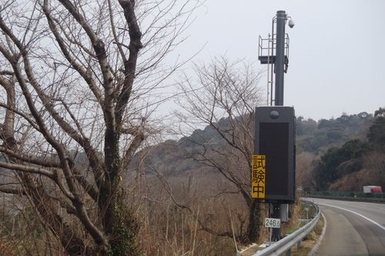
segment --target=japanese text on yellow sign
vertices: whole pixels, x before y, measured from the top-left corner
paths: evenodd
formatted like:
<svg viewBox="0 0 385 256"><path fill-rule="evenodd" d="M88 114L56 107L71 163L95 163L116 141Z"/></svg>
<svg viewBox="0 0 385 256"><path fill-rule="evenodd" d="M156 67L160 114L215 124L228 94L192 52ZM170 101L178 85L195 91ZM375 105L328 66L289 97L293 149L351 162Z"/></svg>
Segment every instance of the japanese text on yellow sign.
<svg viewBox="0 0 385 256"><path fill-rule="evenodd" d="M266 172L266 156L264 155L253 155L252 160L252 198L260 199L264 199L265 198Z"/></svg>

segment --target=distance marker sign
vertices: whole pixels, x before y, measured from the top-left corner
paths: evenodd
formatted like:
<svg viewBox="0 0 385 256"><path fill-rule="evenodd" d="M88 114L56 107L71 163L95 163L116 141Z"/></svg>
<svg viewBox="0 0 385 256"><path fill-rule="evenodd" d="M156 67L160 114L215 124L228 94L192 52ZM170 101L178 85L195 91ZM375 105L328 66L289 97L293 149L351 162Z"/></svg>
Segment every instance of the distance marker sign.
<svg viewBox="0 0 385 256"><path fill-rule="evenodd" d="M270 228L280 228L281 224L281 220L278 218L265 218L265 227Z"/></svg>

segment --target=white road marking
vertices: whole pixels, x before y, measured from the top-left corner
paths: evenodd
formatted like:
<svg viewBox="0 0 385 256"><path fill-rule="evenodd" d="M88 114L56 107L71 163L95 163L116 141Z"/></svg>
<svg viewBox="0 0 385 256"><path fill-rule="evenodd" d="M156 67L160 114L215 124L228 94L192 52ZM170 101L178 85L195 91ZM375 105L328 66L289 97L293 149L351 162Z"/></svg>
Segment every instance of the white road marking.
<svg viewBox="0 0 385 256"><path fill-rule="evenodd" d="M385 231L385 227L384 227L380 224L373 220L361 214L348 209L336 206L323 203L318 203L317 201L317 204L327 206L332 207L349 212L354 214L365 219L366 220L374 224L380 228Z"/></svg>

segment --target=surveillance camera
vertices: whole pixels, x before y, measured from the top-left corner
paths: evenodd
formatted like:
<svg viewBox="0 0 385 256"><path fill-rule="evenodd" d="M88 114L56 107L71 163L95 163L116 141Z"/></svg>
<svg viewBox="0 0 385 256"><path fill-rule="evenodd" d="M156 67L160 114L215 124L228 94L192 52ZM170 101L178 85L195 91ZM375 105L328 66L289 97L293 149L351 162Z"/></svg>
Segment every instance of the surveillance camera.
<svg viewBox="0 0 385 256"><path fill-rule="evenodd" d="M288 24L290 28L293 28L295 24L293 20L294 19L289 19L289 20Z"/></svg>

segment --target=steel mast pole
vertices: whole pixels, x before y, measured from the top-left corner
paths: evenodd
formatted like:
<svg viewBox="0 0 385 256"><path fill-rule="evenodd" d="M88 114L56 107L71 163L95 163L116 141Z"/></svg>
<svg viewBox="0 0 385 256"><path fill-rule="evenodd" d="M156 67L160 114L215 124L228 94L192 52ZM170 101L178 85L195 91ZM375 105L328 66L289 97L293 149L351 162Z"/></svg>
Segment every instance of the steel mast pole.
<svg viewBox="0 0 385 256"><path fill-rule="evenodd" d="M283 106L284 92L284 58L285 58L284 54L285 44L285 25L287 17L285 11L277 11L276 18L276 55L274 64L275 76L275 97L274 106ZM281 211L282 205L278 203L273 203L272 208L271 217L281 219ZM277 241L281 239L281 228L274 228L272 234L272 238L271 236L272 241Z"/></svg>
<svg viewBox="0 0 385 256"><path fill-rule="evenodd" d="M285 25L287 17L285 11L277 11L276 20L276 57L274 65L275 69L275 106L282 106L284 97L284 69L285 55L284 51L285 47Z"/></svg>
<svg viewBox="0 0 385 256"><path fill-rule="evenodd" d="M287 15L285 11L279 9L272 21L272 39L268 38L267 56L264 54L266 49L264 46L264 40L260 37L259 41L258 56L261 63L262 64L272 65L268 67L268 87L270 84L270 105L280 106L284 106L284 73L286 73L288 65L288 38L285 32L286 20L291 28L295 25L290 16ZM269 214L270 218L279 219L287 219L287 204L282 204L286 202L291 202L292 199L286 201L270 195L269 200L264 202L269 203ZM271 235L271 241L277 241L281 239L281 228L273 228L273 231ZM255 139L255 152L259 153L260 147L259 142ZM258 139L262 130L257 130L259 134L255 134ZM256 123L256 129L261 127ZM253 198L260 198L258 195ZM293 120L289 120L288 122L293 122ZM293 111L290 115L294 115ZM281 165L279 168L283 168ZM290 171L294 172L294 169ZM274 95L274 101L273 98L273 93Z"/></svg>

